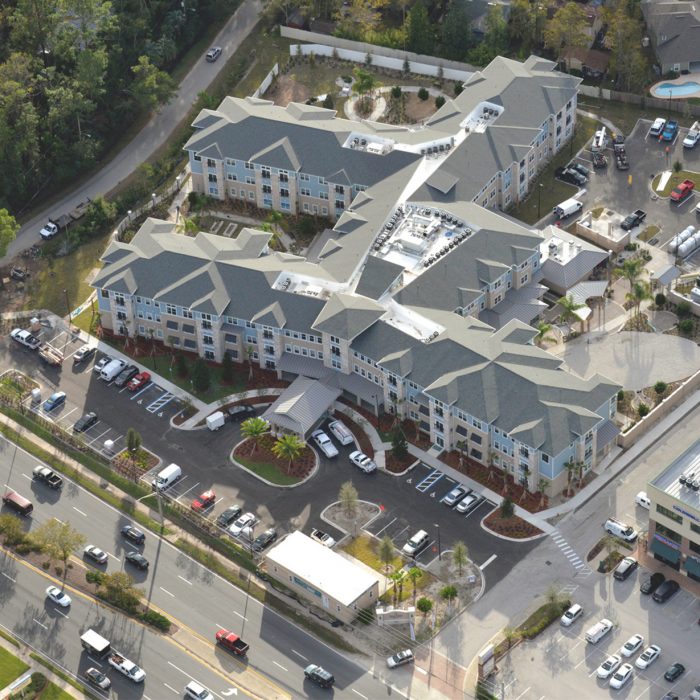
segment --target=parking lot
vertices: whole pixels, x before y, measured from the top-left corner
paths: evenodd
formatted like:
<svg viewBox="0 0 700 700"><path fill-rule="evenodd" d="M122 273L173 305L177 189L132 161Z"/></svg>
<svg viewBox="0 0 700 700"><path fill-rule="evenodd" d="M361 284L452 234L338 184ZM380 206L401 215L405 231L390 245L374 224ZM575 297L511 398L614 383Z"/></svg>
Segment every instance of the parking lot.
<svg viewBox="0 0 700 700"><path fill-rule="evenodd" d="M700 603L688 592L682 589L666 603L659 604L639 592L639 584L648 574L641 568L626 581L616 581L610 576L601 576L592 601L580 600L576 594L583 595L582 591L571 586L567 591L573 601L583 604L585 615L569 628L554 624L544 633L531 642L524 642L499 664L500 670L498 680L503 683L504 697L526 700L542 700L546 698L595 698L607 696L627 698L631 700L657 700L670 691L685 699L700 680L699 627ZM634 668L632 679L619 690L609 688L609 681L597 678L597 667L611 654L618 654L622 645L635 633L644 636L643 646L629 658L622 658L623 663L630 663ZM614 629L595 645L586 642L584 635L587 630L604 616L614 623ZM650 643L661 646L661 654L646 671L634 667L635 660ZM666 681L663 676L668 667L674 662L681 662L687 669L676 682Z"/></svg>

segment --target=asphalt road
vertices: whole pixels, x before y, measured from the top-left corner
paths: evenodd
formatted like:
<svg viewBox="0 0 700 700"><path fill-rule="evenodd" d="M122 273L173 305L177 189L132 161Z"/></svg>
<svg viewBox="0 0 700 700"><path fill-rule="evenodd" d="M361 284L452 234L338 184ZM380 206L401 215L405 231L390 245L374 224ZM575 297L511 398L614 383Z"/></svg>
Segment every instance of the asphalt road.
<svg viewBox="0 0 700 700"><path fill-rule="evenodd" d="M211 44L223 47L222 56L214 63L208 63L203 59L207 49L179 85L176 96L157 113L153 115L147 124L122 151L87 181L25 223L8 249L7 255L0 260L0 265L5 264L19 252L40 241L39 232L49 218L67 213L87 199L108 193L130 175L160 147L164 144L186 115L200 92L205 91L217 75L221 72L240 44L257 23L262 4L259 0L245 0Z"/></svg>
<svg viewBox="0 0 700 700"><path fill-rule="evenodd" d="M390 674L378 658L371 674L354 661L324 645L284 618L273 612L197 563L166 542L147 532L145 546L137 548L150 562L149 572L135 571L123 561L125 553L135 549L121 537L120 528L129 521L126 517L71 482L67 482L59 494L31 480L31 471L38 461L3 439L0 443L0 480L31 499L35 505L31 523L46 521L53 517L69 522L87 536L89 541L110 554L104 569L108 571L126 569L144 591L148 600L174 619L178 625L189 628L198 639L211 640L220 626L236 631L251 645L247 665L232 661L233 670L252 669L270 679L278 687L296 697L315 697L320 690L303 680L303 667L309 663L317 663L332 671L336 678L335 697L378 698L389 694L402 695L402 687L411 679L403 672ZM154 654L148 664L142 659L144 667L157 667L164 678L168 677L168 655ZM11 603L11 596L0 597L0 607L4 608Z"/></svg>

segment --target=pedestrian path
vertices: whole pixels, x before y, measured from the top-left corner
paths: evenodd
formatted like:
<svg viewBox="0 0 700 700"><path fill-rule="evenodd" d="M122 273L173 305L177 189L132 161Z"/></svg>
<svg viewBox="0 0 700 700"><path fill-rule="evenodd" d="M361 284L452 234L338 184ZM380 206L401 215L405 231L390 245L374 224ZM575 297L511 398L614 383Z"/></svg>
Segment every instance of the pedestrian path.
<svg viewBox="0 0 700 700"><path fill-rule="evenodd" d="M561 535L557 529L550 533L553 540L563 554L577 571L577 573L584 574L587 576L592 573L591 569L587 567L584 561L578 556L574 550Z"/></svg>

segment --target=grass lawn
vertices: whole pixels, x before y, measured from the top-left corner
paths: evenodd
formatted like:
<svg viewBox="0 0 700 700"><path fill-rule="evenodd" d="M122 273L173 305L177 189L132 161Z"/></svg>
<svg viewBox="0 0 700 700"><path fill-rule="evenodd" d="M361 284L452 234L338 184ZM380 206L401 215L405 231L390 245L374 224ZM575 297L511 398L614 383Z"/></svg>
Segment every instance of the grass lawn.
<svg viewBox="0 0 700 700"><path fill-rule="evenodd" d="M29 666L11 653L0 647L0 688L4 688L26 671Z"/></svg>
<svg viewBox="0 0 700 700"><path fill-rule="evenodd" d="M666 196L670 195L671 191L683 181L689 179L695 182L697 188L700 178L700 174L696 172L682 170L680 172L672 174L663 190L657 192L656 188L663 174L660 174L653 179L652 186L653 190L660 196Z"/></svg>
<svg viewBox="0 0 700 700"><path fill-rule="evenodd" d="M379 557L378 553L379 545L379 541L366 535L360 535L342 546L341 549L370 567L383 574L384 574L384 564ZM394 571L400 569L403 565L403 561L401 556L397 554L390 564Z"/></svg>
<svg viewBox="0 0 700 700"><path fill-rule="evenodd" d="M530 187L530 196L513 209L507 212L512 216L528 224L533 224L553 209L556 205L576 194L577 188L554 178L555 169L563 166L570 162L574 154L592 138L595 131L597 122L587 117L579 116L577 122L577 127L572 146L565 146L542 171ZM539 193L540 183L544 185ZM541 200L538 206L538 196Z"/></svg>
<svg viewBox="0 0 700 700"><path fill-rule="evenodd" d="M279 469L273 464L263 463L252 461L237 454L235 458L238 462L261 477L274 484L284 486L293 485L300 482L299 478L281 473Z"/></svg>
<svg viewBox="0 0 700 700"><path fill-rule="evenodd" d="M48 682L41 694L41 700L73 700L73 696L69 694L51 682Z"/></svg>
<svg viewBox="0 0 700 700"><path fill-rule="evenodd" d="M649 225L638 235L638 239L647 242L652 239L655 235L659 233L660 227L653 225Z"/></svg>

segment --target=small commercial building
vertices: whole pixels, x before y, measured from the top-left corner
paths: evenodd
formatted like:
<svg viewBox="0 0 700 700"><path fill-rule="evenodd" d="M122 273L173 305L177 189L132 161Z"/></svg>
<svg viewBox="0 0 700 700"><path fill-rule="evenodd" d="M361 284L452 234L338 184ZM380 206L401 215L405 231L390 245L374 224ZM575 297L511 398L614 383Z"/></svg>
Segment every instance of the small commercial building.
<svg viewBox="0 0 700 700"><path fill-rule="evenodd" d="M299 530L291 534L269 550L265 556L266 573L299 595L343 622L352 622L361 610L376 605L379 593L379 575L374 575L367 569L354 564L350 560L308 537Z"/></svg>
<svg viewBox="0 0 700 700"><path fill-rule="evenodd" d="M651 501L649 527L648 551L657 559L695 580L700 582L700 440L699 440L649 483L648 494Z"/></svg>

